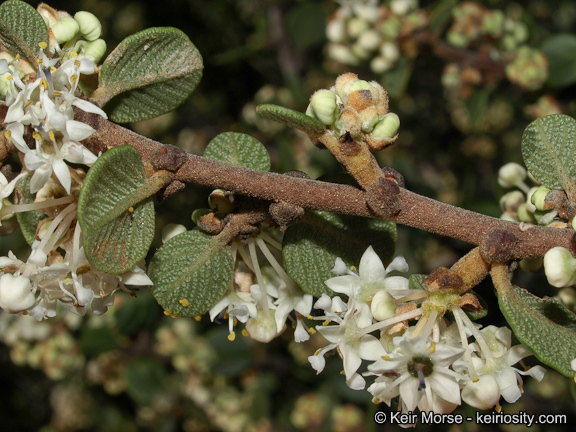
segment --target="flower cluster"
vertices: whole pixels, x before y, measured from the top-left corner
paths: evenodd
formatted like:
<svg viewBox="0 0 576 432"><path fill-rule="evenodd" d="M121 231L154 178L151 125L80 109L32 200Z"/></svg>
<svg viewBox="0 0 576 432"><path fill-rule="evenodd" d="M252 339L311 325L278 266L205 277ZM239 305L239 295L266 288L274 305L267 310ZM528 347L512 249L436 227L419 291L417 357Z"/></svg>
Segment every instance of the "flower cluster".
<svg viewBox="0 0 576 432"><path fill-rule="evenodd" d="M539 381L543 378L544 370L541 366L519 369L514 366L531 353L524 345L511 346L511 330L492 326L483 328L471 320L463 308L479 308L478 300L470 292L462 295L451 291L433 289L432 282L428 290L411 288L409 278L388 275L394 270L407 271L408 267L403 258L396 258L386 269L371 247L363 254L357 274L346 268L343 262L337 261L333 271L340 275L325 282L335 293L348 297L345 303L340 296L330 297L324 294L313 306L325 313L313 318L324 322L315 329L331 343L308 358L312 366L319 374L324 369L326 353L335 349L342 358L347 385L354 389L362 389L366 386L365 376L376 376L374 383L368 387L375 403L383 402L390 406L393 400L397 400L399 409L407 413L416 409L438 413L451 413L462 401L479 409L500 408L500 398L512 403L522 395L522 375L530 375ZM455 322L449 324L446 314L450 310ZM363 361L368 362L367 371L360 373Z"/></svg>
<svg viewBox="0 0 576 432"><path fill-rule="evenodd" d="M412 43L408 42L412 35L427 24L428 18L425 12L418 9L418 0L392 0L389 6L381 5L375 0L368 0L359 2L341 1L341 6L328 21L326 32L329 43L327 47L328 56L339 63L355 66L368 61L373 72L382 73L396 66L402 55L413 57L417 54L417 47Z"/></svg>
<svg viewBox="0 0 576 432"><path fill-rule="evenodd" d="M139 266L122 275L111 275L98 271L89 264L84 253L81 231L77 221L77 197L86 173L79 165L91 166L98 158L81 143L96 131L90 126L74 119L75 108L107 118L105 112L80 96L81 75L92 75L96 70L89 46L81 56L71 48L85 49L81 42L97 43L102 28L93 15L86 12L80 12L73 18L58 13L44 5L41 12L51 29L49 41L40 43L35 70L30 71L30 64L18 56L3 53L0 63L5 102L8 107L5 119L5 136L20 154L25 171L10 181L0 173L0 220L10 217L17 212L37 212L38 225L29 228L36 233L31 240L31 253L25 262L10 253L0 259L0 308L14 314L28 314L39 320L54 316L59 302L73 312L82 316L90 304L95 314L104 313L113 302L113 294L120 289L129 291L126 286L150 285L151 281ZM18 183L22 190L35 196L32 202L13 204L7 199ZM64 26L74 26L73 31L65 30ZM34 145L29 146L30 137Z"/></svg>

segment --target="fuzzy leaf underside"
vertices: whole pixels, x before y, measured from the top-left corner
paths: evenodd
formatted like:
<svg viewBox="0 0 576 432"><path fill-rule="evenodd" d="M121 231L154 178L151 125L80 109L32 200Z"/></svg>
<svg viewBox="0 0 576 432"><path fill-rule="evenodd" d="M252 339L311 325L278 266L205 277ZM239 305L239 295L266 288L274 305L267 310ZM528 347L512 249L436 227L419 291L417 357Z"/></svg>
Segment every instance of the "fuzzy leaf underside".
<svg viewBox="0 0 576 432"><path fill-rule="evenodd" d="M150 264L148 273L153 283L152 292L157 301L164 309L168 315L175 317L193 317L206 313L221 299L232 282L233 272L233 261L230 251L214 237L197 230L182 233L170 239L155 254Z"/></svg>
<svg viewBox="0 0 576 432"><path fill-rule="evenodd" d="M96 268L107 273L120 274L128 271L146 256L154 235L155 216L152 198L141 199L139 193L146 184L146 175L138 151L128 145L113 148L100 157L88 172L79 197L78 208L78 219L83 232L84 246L87 259Z"/></svg>
<svg viewBox="0 0 576 432"><path fill-rule="evenodd" d="M567 377L573 377L575 373L571 368L571 361L576 358L576 315L555 299L548 298L542 299L534 296L524 289L514 286L512 291L508 291L506 295L499 296L498 300L500 308L506 318L518 340L532 350L537 358L545 364L555 369Z"/></svg>

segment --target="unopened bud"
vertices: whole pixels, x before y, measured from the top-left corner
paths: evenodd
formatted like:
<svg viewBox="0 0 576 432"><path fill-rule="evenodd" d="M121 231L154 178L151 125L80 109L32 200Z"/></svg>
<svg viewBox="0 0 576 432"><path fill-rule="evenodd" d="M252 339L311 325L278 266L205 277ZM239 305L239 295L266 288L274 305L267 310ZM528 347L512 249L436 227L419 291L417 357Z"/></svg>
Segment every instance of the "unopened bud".
<svg viewBox="0 0 576 432"><path fill-rule="evenodd" d="M91 42L86 43L84 46L83 54L87 57L91 59L94 63L98 63L101 60L105 53L107 48L106 42L102 39L98 39Z"/></svg>
<svg viewBox="0 0 576 432"><path fill-rule="evenodd" d="M576 259L574 259L568 249L561 247L554 247L546 252L544 256L544 267L546 276L549 283L553 286L560 288L570 286L576 284Z"/></svg>
<svg viewBox="0 0 576 432"><path fill-rule="evenodd" d="M462 400L474 408L482 410L489 409L498 404L500 397L500 393L498 383L493 375L481 375L477 381L471 380L466 383L462 389L461 394Z"/></svg>
<svg viewBox="0 0 576 432"><path fill-rule="evenodd" d="M315 92L310 99L310 104L306 112L306 114L319 120L326 125L331 125L336 119L339 113L336 95L333 91L324 89Z"/></svg>
<svg viewBox="0 0 576 432"><path fill-rule="evenodd" d="M517 215L518 215L518 219L520 222L531 223L535 223L536 221L534 217L534 213L529 211L528 207L526 203L525 203L518 206Z"/></svg>
<svg viewBox="0 0 576 432"><path fill-rule="evenodd" d="M100 22L97 17L93 14L89 12L85 11L80 11L75 14L74 18L79 25L80 32L85 39L89 41L94 41L100 38L102 34L102 26Z"/></svg>
<svg viewBox="0 0 576 432"><path fill-rule="evenodd" d="M63 17L53 24L51 29L56 41L60 44L66 43L74 38L78 32L80 28L78 22L71 17Z"/></svg>
<svg viewBox="0 0 576 432"><path fill-rule="evenodd" d="M551 190L543 186L541 186L533 193L531 197L531 202L535 205L536 209L541 211L550 210L550 207L546 208L545 205L545 200L547 195L550 191Z"/></svg>
<svg viewBox="0 0 576 432"><path fill-rule="evenodd" d="M513 187L517 185L525 180L527 175L526 169L520 165L516 163L511 162L506 164L500 168L498 175L498 182L502 187L507 188Z"/></svg>
<svg viewBox="0 0 576 432"><path fill-rule="evenodd" d="M392 140L398 133L400 122L399 117L394 113L388 113L376 124L373 131L371 135L374 139L380 142L384 142Z"/></svg>
<svg viewBox="0 0 576 432"><path fill-rule="evenodd" d="M327 23L326 32L327 39L332 42L342 42L345 37L345 31L344 20L336 18Z"/></svg>
<svg viewBox="0 0 576 432"><path fill-rule="evenodd" d="M0 307L10 313L19 313L32 308L35 304L35 298L30 279L24 276L14 276L9 273L5 273L0 278Z"/></svg>
<svg viewBox="0 0 576 432"><path fill-rule="evenodd" d="M395 316L396 308L397 307L394 299L387 291L383 290L379 290L374 296L371 303L371 311L374 318L378 321L382 321L391 318Z"/></svg>
<svg viewBox="0 0 576 432"><path fill-rule="evenodd" d="M358 44L363 48L369 51L374 51L380 45L381 39L380 35L374 30L370 29L363 32L358 39Z"/></svg>

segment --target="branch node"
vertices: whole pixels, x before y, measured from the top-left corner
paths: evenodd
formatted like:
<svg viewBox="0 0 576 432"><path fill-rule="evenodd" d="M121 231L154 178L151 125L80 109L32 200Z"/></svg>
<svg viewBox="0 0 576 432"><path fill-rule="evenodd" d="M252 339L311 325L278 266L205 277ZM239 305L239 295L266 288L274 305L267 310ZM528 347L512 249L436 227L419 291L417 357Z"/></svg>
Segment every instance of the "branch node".
<svg viewBox="0 0 576 432"><path fill-rule="evenodd" d="M376 180L367 188L366 199L369 206L378 216L388 218L397 215L402 209L402 204L399 197L400 189L399 184L394 180L387 177L381 177Z"/></svg>
<svg viewBox="0 0 576 432"><path fill-rule="evenodd" d="M151 163L156 170L167 170L173 172L175 172L188 160L187 153L175 145L166 144L155 150Z"/></svg>
<svg viewBox="0 0 576 432"><path fill-rule="evenodd" d="M429 274L422 282L428 287L429 292L442 291L450 291L459 290L464 284L463 280L456 272L444 267L439 267Z"/></svg>
<svg viewBox="0 0 576 432"><path fill-rule="evenodd" d="M514 259L514 252L516 247L520 240L515 234L505 229L496 228L490 231L481 239L479 247L483 259L488 263L494 263L507 262Z"/></svg>

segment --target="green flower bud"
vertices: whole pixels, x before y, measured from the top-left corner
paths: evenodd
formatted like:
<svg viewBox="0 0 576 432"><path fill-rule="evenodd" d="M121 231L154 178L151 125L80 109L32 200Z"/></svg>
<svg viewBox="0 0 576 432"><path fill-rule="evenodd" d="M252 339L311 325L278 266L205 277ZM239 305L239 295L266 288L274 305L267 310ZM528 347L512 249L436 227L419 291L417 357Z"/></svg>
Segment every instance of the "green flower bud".
<svg viewBox="0 0 576 432"><path fill-rule="evenodd" d="M11 77L11 73L6 73L2 75L0 75L0 97L4 100L10 88L10 81L7 77Z"/></svg>
<svg viewBox="0 0 576 432"><path fill-rule="evenodd" d="M574 259L568 249L561 247L556 247L549 250L544 256L544 265L545 273L549 283L553 286L560 288L570 286L576 284L576 259Z"/></svg>
<svg viewBox="0 0 576 432"><path fill-rule="evenodd" d="M373 51L377 49L381 41L381 37L374 29L370 29L363 32L358 39L358 44L364 49L369 51Z"/></svg>
<svg viewBox="0 0 576 432"><path fill-rule="evenodd" d="M532 202L532 198L533 194L539 189L536 187L531 187L527 194L526 206L528 211L532 213L536 212L537 210L535 206Z"/></svg>
<svg viewBox="0 0 576 432"><path fill-rule="evenodd" d="M336 95L333 91L324 89L315 92L311 98L309 107L306 112L309 115L319 120L326 125L331 125L336 119L339 113Z"/></svg>
<svg viewBox="0 0 576 432"><path fill-rule="evenodd" d="M367 21L357 17L353 17L348 21L347 26L347 31L349 36L354 39L359 38L360 34L369 28L369 24Z"/></svg>
<svg viewBox="0 0 576 432"><path fill-rule="evenodd" d="M451 45L457 48L463 48L467 47L470 41L469 40L467 36L461 33L453 31L449 31L446 36L447 42Z"/></svg>
<svg viewBox="0 0 576 432"><path fill-rule="evenodd" d="M357 65L359 61L352 51L349 47L343 44L336 44L332 43L328 45L328 56L338 62L348 65Z"/></svg>
<svg viewBox="0 0 576 432"><path fill-rule="evenodd" d="M53 24L51 29L54 36L56 40L60 45L71 40L75 37L78 32L80 28L78 22L71 17L64 17L59 20Z"/></svg>
<svg viewBox="0 0 576 432"><path fill-rule="evenodd" d="M531 198L532 205L533 203L537 210L544 211L550 210L550 207L546 207L545 199L547 195L551 190L541 185L532 195Z"/></svg>
<svg viewBox="0 0 576 432"><path fill-rule="evenodd" d="M106 51L107 47L106 42L102 39L98 39L91 42L86 43L82 52L82 54L91 59L94 63L98 63L103 57Z"/></svg>
<svg viewBox="0 0 576 432"><path fill-rule="evenodd" d="M386 40L389 40L393 41L397 39L399 35L402 25L399 19L395 17L391 17L385 21L380 27L380 31Z"/></svg>
<svg viewBox="0 0 576 432"><path fill-rule="evenodd" d="M527 204L521 204L518 208L517 213L519 222L531 223L535 223L536 221L532 212L528 211Z"/></svg>
<svg viewBox="0 0 576 432"><path fill-rule="evenodd" d="M500 168L498 175L498 182L501 186L505 188L509 188L513 187L522 182L526 179L527 173L525 168L520 165L516 163L511 162L506 164Z"/></svg>
<svg viewBox="0 0 576 432"><path fill-rule="evenodd" d="M370 67L373 72L377 74L379 74L387 71L393 67L395 63L386 58L381 56L377 56L372 59L370 63Z"/></svg>
<svg viewBox="0 0 576 432"><path fill-rule="evenodd" d="M336 18L328 22L326 28L326 36L329 41L334 42L343 42L345 38L345 31L344 20Z"/></svg>
<svg viewBox="0 0 576 432"><path fill-rule="evenodd" d="M80 11L75 14L74 18L79 25L80 32L85 39L89 41L94 41L100 38L102 31L102 26L100 22L96 16L89 12L85 11Z"/></svg>
<svg viewBox="0 0 576 432"><path fill-rule="evenodd" d="M352 82L349 87L348 89L348 93L352 93L353 91L360 90L370 90L370 91L374 90L374 87L368 82L364 80L357 80L353 82Z"/></svg>
<svg viewBox="0 0 576 432"><path fill-rule="evenodd" d="M371 136L376 140L380 142L385 142L390 140L394 138L398 133L400 122L399 117L394 113L388 113L377 123L372 132Z"/></svg>

